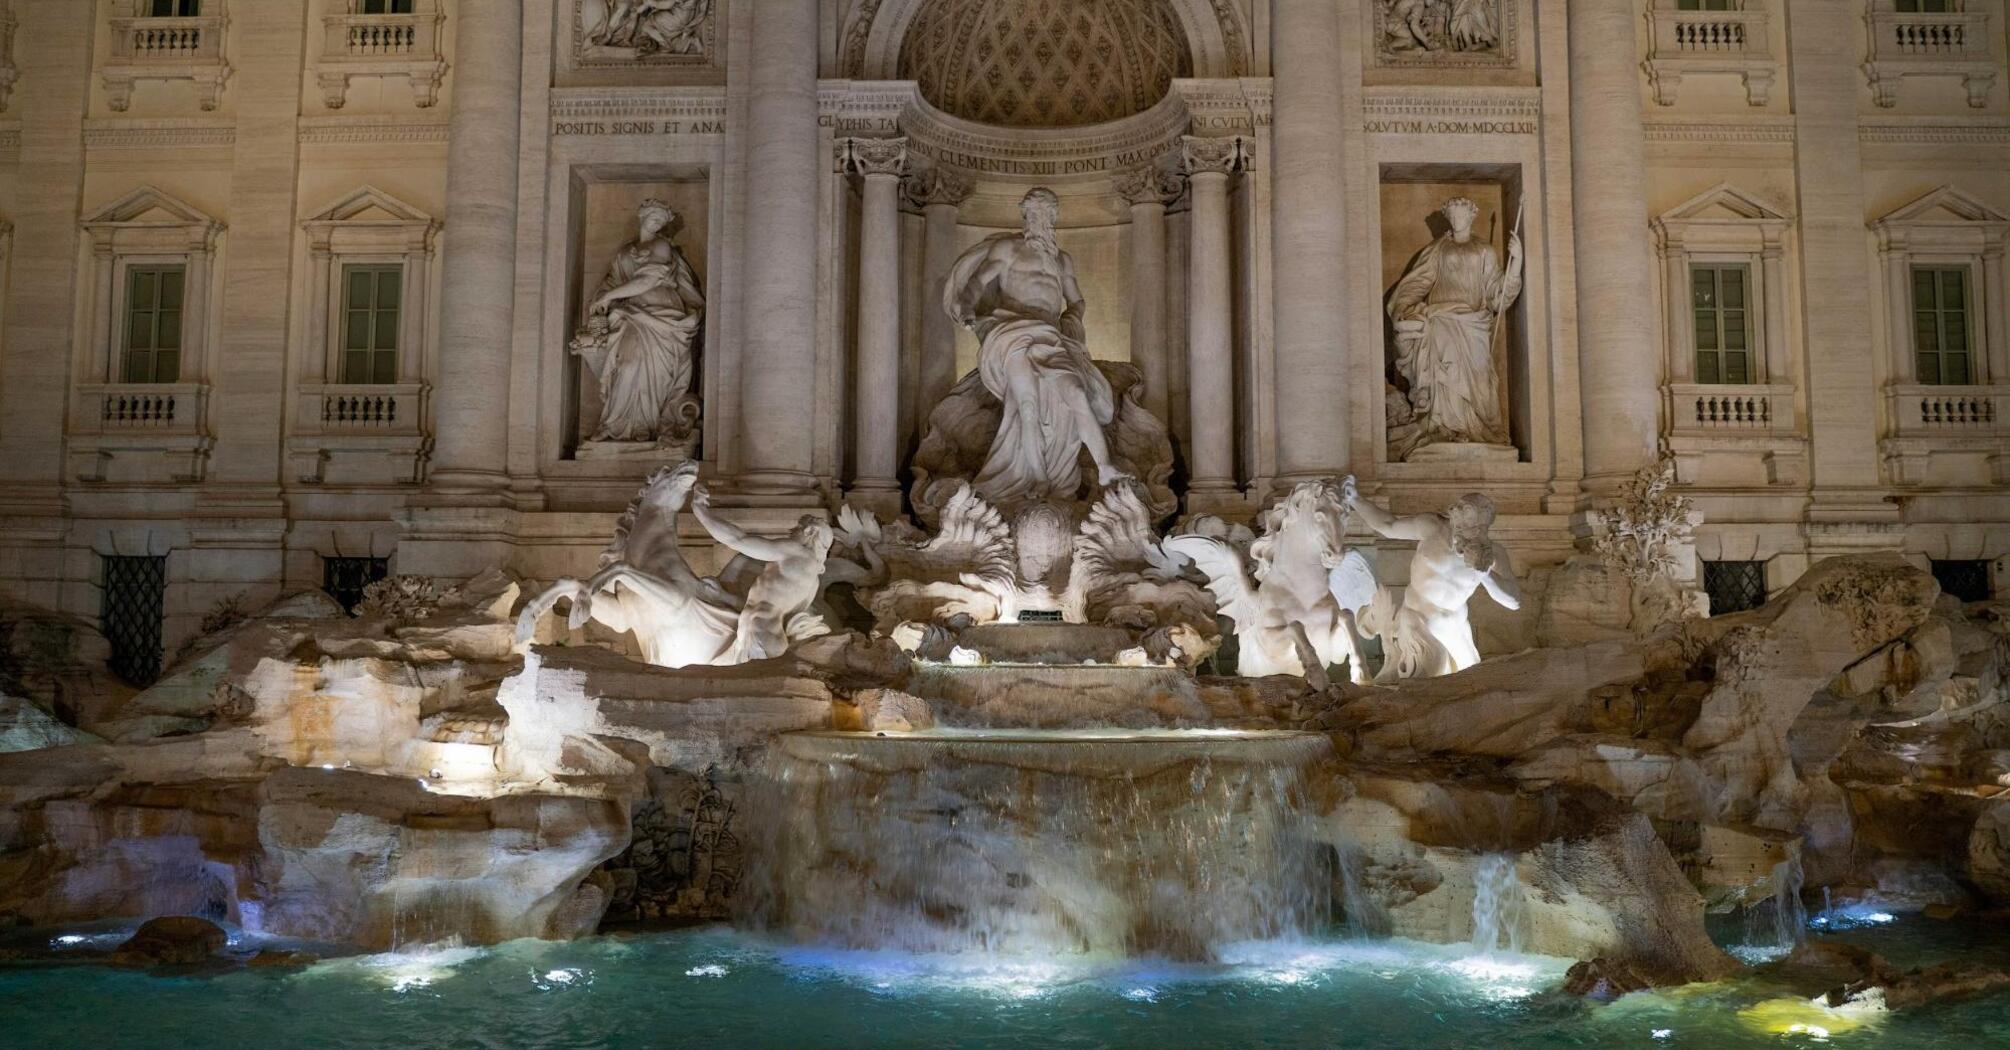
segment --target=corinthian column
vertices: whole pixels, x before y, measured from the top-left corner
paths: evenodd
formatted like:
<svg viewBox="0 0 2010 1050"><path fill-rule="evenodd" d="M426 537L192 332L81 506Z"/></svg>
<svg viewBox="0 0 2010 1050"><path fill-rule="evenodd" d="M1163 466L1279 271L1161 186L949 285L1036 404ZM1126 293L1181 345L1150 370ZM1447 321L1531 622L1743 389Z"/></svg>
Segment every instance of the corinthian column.
<svg viewBox="0 0 2010 1050"><path fill-rule="evenodd" d="M973 187L968 179L938 165L908 177L904 190L910 202L921 210L924 220L922 259L921 343L916 409L920 433L926 434L929 414L956 382L957 326L938 303L942 287L958 254L957 231L960 204L970 196Z"/></svg>
<svg viewBox="0 0 2010 1050"><path fill-rule="evenodd" d="M506 461L516 244L522 21L521 0L501 0L463 9L456 34L454 102L449 120L448 187L442 265L441 315L443 322L437 373L433 488L450 492L499 493L507 484Z"/></svg>
<svg viewBox="0 0 2010 1050"><path fill-rule="evenodd" d="M1131 360L1143 374L1143 407L1162 420L1167 416L1166 291L1166 206L1181 193L1176 176L1150 165L1121 172L1114 180L1115 190L1130 204Z"/></svg>
<svg viewBox="0 0 2010 1050"><path fill-rule="evenodd" d="M1613 44L1633 39L1633 4L1575 2L1568 7L1574 235L1577 276L1579 369L1587 489L1603 494L1655 458L1659 426L1659 366L1651 334L1653 277L1646 211L1645 149L1637 64L1632 48Z"/></svg>
<svg viewBox="0 0 2010 1050"><path fill-rule="evenodd" d="M905 138L854 138L847 143L846 167L864 182L860 233L854 416L854 480L848 492L852 501L887 517L899 514L901 493L897 482L900 325L899 280L899 194L906 149Z"/></svg>
<svg viewBox="0 0 2010 1050"><path fill-rule="evenodd" d="M1349 464L1348 359L1345 310L1346 264L1340 5L1329 0L1288 0L1274 5L1272 18L1273 116L1271 134L1274 361L1279 483L1346 472Z"/></svg>
<svg viewBox="0 0 2010 1050"><path fill-rule="evenodd" d="M1233 406L1230 224L1227 195L1230 175L1242 167L1243 144L1240 138L1205 138L1188 136L1182 140L1183 161L1190 185L1189 333L1188 366L1190 426L1188 513L1207 513L1236 498L1232 453Z"/></svg>
<svg viewBox="0 0 2010 1050"><path fill-rule="evenodd" d="M741 374L740 434L743 489L785 495L807 495L813 484L813 415L816 302L816 259L819 162L829 163L819 146L816 82L817 56L817 0L762 0L758 16L752 20L747 191L744 233L745 319Z"/></svg>

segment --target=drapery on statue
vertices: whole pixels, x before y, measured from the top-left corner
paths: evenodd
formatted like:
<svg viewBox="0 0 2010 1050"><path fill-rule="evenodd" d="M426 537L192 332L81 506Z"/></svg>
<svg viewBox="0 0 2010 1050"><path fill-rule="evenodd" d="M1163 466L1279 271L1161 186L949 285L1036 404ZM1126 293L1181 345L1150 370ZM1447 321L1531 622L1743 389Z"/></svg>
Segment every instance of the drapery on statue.
<svg viewBox="0 0 2010 1050"><path fill-rule="evenodd" d="M632 48L643 54L656 53L694 55L704 52L703 25L711 7L711 0L605 0L605 20L587 35L587 43L607 47Z"/></svg>
<svg viewBox="0 0 2010 1050"><path fill-rule="evenodd" d="M669 205L652 197L638 206L638 237L619 249L587 308L584 326L569 346L597 377L601 398L601 418L588 440L614 442L652 442L685 457L695 452L699 406L691 391L695 362L694 340L702 318L704 297L691 267L665 233L677 217Z"/></svg>
<svg viewBox="0 0 2010 1050"><path fill-rule="evenodd" d="M1492 598L1510 610L1520 608L1519 588L1487 533L1496 515L1492 501L1480 493L1468 493L1444 512L1398 517L1358 496L1351 476L1343 484L1343 500L1369 527L1382 536L1417 543L1400 608L1386 588L1379 590L1362 622L1369 631L1382 637L1384 658L1378 681L1449 674L1476 665L1480 659L1469 621L1467 602L1483 587Z"/></svg>
<svg viewBox="0 0 2010 1050"><path fill-rule="evenodd" d="M1101 486L1127 475L1112 459L1102 430L1116 417L1116 399L1109 381L1091 360L1084 344L1084 303L1069 255L1056 242L1059 198L1046 188L1034 188L1022 198L1023 231L993 235L964 253L953 265L943 290L943 307L955 321L974 331L981 343L979 373L984 387L1004 405L987 460L973 483L979 494L996 505L1014 505L1041 500L1074 498L1082 480L1077 456L1085 447L1095 463Z"/></svg>
<svg viewBox="0 0 2010 1050"><path fill-rule="evenodd" d="M1408 399L1413 418L1390 426L1389 447L1392 458L1405 461L1418 448L1439 443L1472 443L1501 446L1510 441L1497 380L1494 343L1505 315L1521 292L1523 250L1518 227L1510 233L1506 267L1489 243L1471 237L1479 209L1470 199L1459 197L1447 201L1442 210L1451 229L1423 250L1387 297L1386 309L1395 329L1397 370L1409 385Z"/></svg>
<svg viewBox="0 0 2010 1050"><path fill-rule="evenodd" d="M530 642L542 617L562 599L570 600L569 625L576 628L592 619L617 632L633 631L648 663L669 667L734 664L781 655L790 644L828 633L824 619L810 611L832 540L832 529L823 520L808 516L786 539L756 538L712 515L694 463L687 461L655 471L618 521L614 539L600 557L599 570L586 581L562 578L529 602L518 619L517 643ZM717 577L699 577L686 563L679 548L677 517L688 502L712 537L739 553Z"/></svg>

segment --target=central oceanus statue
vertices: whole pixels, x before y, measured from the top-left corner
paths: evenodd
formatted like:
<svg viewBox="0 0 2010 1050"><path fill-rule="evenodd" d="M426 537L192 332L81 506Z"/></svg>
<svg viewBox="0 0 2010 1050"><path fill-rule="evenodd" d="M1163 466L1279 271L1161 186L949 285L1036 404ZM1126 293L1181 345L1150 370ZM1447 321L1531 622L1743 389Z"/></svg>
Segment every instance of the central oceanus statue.
<svg viewBox="0 0 2010 1050"><path fill-rule="evenodd" d="M807 515L785 539L757 537L713 515L695 463L687 461L655 471L618 521L614 539L600 557L598 572L584 581L564 577L529 602L520 615L516 635L519 645L531 640L541 619L561 600L570 600L568 626L578 629L591 619L617 632L633 631L647 662L668 667L735 664L782 655L792 644L828 633L827 624L810 608L820 595L821 582L834 534L829 523ZM677 515L688 505L709 534L737 554L716 577L700 577L690 569L678 547Z"/></svg>
<svg viewBox="0 0 2010 1050"><path fill-rule="evenodd" d="M1070 255L1057 245L1058 198L1050 189L1034 188L1021 200L1022 230L989 236L955 260L941 290L943 311L979 338L979 363L934 408L914 463L913 499L919 518L932 526L964 483L1011 522L1036 503L1072 504L1087 494L1091 503L1129 478L1140 481L1156 517L1171 513L1177 502L1167 484L1173 457L1164 425L1141 406L1141 373L1129 363L1092 360L1085 342L1085 304Z"/></svg>

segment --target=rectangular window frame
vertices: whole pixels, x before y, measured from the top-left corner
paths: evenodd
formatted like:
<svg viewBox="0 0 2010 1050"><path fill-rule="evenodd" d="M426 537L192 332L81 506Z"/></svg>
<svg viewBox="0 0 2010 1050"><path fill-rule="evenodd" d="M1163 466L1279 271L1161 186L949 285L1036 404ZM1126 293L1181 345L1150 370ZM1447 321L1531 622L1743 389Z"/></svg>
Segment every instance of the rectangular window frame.
<svg viewBox="0 0 2010 1050"><path fill-rule="evenodd" d="M1744 9L1743 0L1677 0L1676 10L1698 12L1725 12L1740 11Z"/></svg>
<svg viewBox="0 0 2010 1050"><path fill-rule="evenodd" d="M368 261L361 259L343 261L339 268L338 302L330 304L339 316L336 351L335 374L340 385L394 385L400 382L403 348L405 263L401 261ZM359 306L354 295L356 277L370 274L368 302ZM397 300L387 308L380 302L388 287ZM385 335L385 315L389 315L389 346L379 345ZM359 323L366 329L359 338L357 330Z"/></svg>
<svg viewBox="0 0 2010 1050"><path fill-rule="evenodd" d="M1760 560L1723 559L1700 561L1699 582L1711 599L1710 613L1712 617L1757 609L1772 597L1765 578L1765 562ZM1732 594L1753 599L1747 602L1727 602L1719 599Z"/></svg>
<svg viewBox="0 0 2010 1050"><path fill-rule="evenodd" d="M128 384L176 384L187 373L188 339L188 263L179 259L174 262L132 259L120 269L117 317L117 355L113 363L113 381ZM135 345L135 331L143 325L146 329L145 345ZM165 303L169 284L174 287L172 307ZM173 346L162 345L171 334ZM162 367L165 359L172 367Z"/></svg>
<svg viewBox="0 0 2010 1050"><path fill-rule="evenodd" d="M1694 256L1689 259L1687 269L1689 302L1692 381L1700 385L1754 385L1762 382L1761 358L1763 351L1759 344L1755 268L1750 261ZM1743 305L1734 307L1724 305L1725 273L1739 274ZM1696 303L1697 278L1705 272L1712 275L1714 305L1706 308ZM1732 354L1742 355L1742 374L1734 374L1730 362ZM1735 348L1727 346L1732 332L1736 331L1744 346ZM1727 314L1738 314L1736 327L1728 323Z"/></svg>
<svg viewBox="0 0 2010 1050"><path fill-rule="evenodd" d="M351 14L368 15L406 15L413 14L415 5L414 0L355 0Z"/></svg>
<svg viewBox="0 0 2010 1050"><path fill-rule="evenodd" d="M1982 384L1979 316L1974 265L1966 261L1922 261L1915 258L1907 268L1907 286L1913 370L1916 383L1925 386L1967 387ZM1959 273L1961 304L1958 308L1945 305L1945 277ZM1932 303L1921 303L1920 279L1923 274L1934 274ZM1961 378L1949 381L1949 358L1960 357ZM1958 350L1949 350L1949 332L1961 331L1962 347ZM1931 345L1922 345L1922 324L1931 322ZM1960 324L1949 328L1957 314Z"/></svg>
<svg viewBox="0 0 2010 1050"><path fill-rule="evenodd" d="M1961 0L1893 0L1893 11L1903 14L1962 14Z"/></svg>
<svg viewBox="0 0 2010 1050"><path fill-rule="evenodd" d="M166 18L185 18L200 17L201 13L202 0L144 0L141 6L143 17Z"/></svg>

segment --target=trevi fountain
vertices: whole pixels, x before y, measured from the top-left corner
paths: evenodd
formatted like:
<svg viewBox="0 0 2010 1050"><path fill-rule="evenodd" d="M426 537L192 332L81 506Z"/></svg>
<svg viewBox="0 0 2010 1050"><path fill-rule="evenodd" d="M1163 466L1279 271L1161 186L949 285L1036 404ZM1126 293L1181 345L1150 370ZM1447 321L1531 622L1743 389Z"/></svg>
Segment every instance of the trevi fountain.
<svg viewBox="0 0 2010 1050"><path fill-rule="evenodd" d="M1648 223L1643 169L1695 145L1639 111L1727 99L1792 154L1842 107L1856 158L1855 45L1827 42L1824 4L1591 0L862 0L510 0L123 4L100 34L85 140L94 160L143 127L191 143L170 88L250 155L278 112L326 144L424 123L446 85L444 240L396 172L303 223L207 218L208 195L151 189L63 229L119 327L103 339L119 376L82 390L47 513L77 536L188 489L162 586L201 596L152 605L151 663L134 661L129 573L156 531L36 548L44 523L8 528L0 595L0 1044L25 1047L2010 1046L2010 609L1951 569L2000 553L2003 440L1993 416L1950 438L1909 425L1859 457L1836 331L1876 327L1829 257L1871 258L1862 220L1834 218L1831 161L1780 160L1802 215L1726 184ZM2002 324L2003 166L1872 224L1891 289L1913 297L1902 411L1971 418L1947 370L2010 367L1995 327L1954 349L1950 316ZM30 200L65 74L37 51L92 50L93 26L39 0L0 3L18 119L1 205L22 207L5 331L50 263ZM296 232L310 312L282 470L291 511L269 529L240 440L257 422L257 266L284 267ZM1914 8L1990 40L1946 105L2000 112L2001 6L1868 3L1872 36ZM1938 106L1942 77L1899 48L1864 86L1866 106ZM24 472L40 449L9 362L0 443ZM295 537L367 537L302 579ZM64 573L89 554L101 615L75 609ZM226 201L258 208L264 170L239 160ZM1664 323L1696 353L1628 359ZM1329 364L1353 344L1373 347L1366 371ZM1761 565L1739 598L1722 566ZM1738 164L1772 163L1757 131ZM153 403L135 368L178 391ZM303 94L299 21L313 9Z"/></svg>

